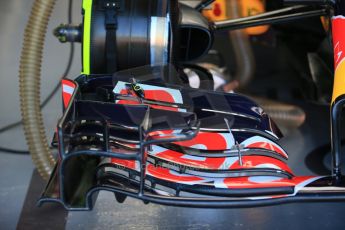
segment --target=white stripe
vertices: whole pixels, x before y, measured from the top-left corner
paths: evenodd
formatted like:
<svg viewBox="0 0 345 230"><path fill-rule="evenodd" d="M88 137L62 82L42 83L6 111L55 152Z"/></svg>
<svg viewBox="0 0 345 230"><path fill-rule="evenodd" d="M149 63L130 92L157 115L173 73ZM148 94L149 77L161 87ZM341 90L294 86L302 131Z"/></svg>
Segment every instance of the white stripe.
<svg viewBox="0 0 345 230"><path fill-rule="evenodd" d="M253 177L249 177L248 180L249 182L258 183L256 184L270 183L281 180L283 178L279 177L265 176L251 176Z"/></svg>
<svg viewBox="0 0 345 230"><path fill-rule="evenodd" d="M238 157L229 157L227 158L226 158L224 162L219 168L219 170L223 170L230 169L230 168L233 164L239 160Z"/></svg>
<svg viewBox="0 0 345 230"><path fill-rule="evenodd" d="M333 15L332 20L339 19L344 19L345 21L345 17L341 15L337 15L339 16L334 16Z"/></svg>
<svg viewBox="0 0 345 230"><path fill-rule="evenodd" d="M321 176L317 177L311 178L305 181L301 182L301 183L296 185L294 189L294 193L290 196L295 196L299 191L309 184L310 184L315 181L325 177L326 176Z"/></svg>
<svg viewBox="0 0 345 230"><path fill-rule="evenodd" d="M204 162L208 159L205 157L199 157L185 154L185 155L182 156L181 159L193 160L196 161Z"/></svg>
<svg viewBox="0 0 345 230"><path fill-rule="evenodd" d="M226 145L227 145L226 149L231 149L234 145L235 147L235 139L231 131L229 132L231 133L219 133L224 139L226 141Z"/></svg>
<svg viewBox="0 0 345 230"><path fill-rule="evenodd" d="M219 188L228 189L227 185L224 183L224 179L218 179L214 181L214 184L215 188Z"/></svg>
<svg viewBox="0 0 345 230"><path fill-rule="evenodd" d="M325 177L326 176L319 176L321 177L316 177L308 179L309 180L304 181L299 184L295 185L294 192L293 194L287 194L283 196L285 197L291 197L296 196L299 191L309 184L315 181ZM249 197L250 200L262 200L275 199L274 197Z"/></svg>
<svg viewBox="0 0 345 230"><path fill-rule="evenodd" d="M343 57L338 63L338 64L335 70L335 73L337 73L338 68L342 65L345 60L345 57Z"/></svg>
<svg viewBox="0 0 345 230"><path fill-rule="evenodd" d="M285 156L286 157L288 157L288 155L285 150L280 147L279 145L274 142L267 139L263 137L257 136L253 136L255 137L252 137L248 139L247 139L240 144L245 146L243 147L246 147L250 145L255 143L262 142L270 144L279 149Z"/></svg>
<svg viewBox="0 0 345 230"><path fill-rule="evenodd" d="M208 150L206 145L200 144L196 144L189 147L192 148L200 150Z"/></svg>
<svg viewBox="0 0 345 230"><path fill-rule="evenodd" d="M279 139L279 137L277 135L270 131L266 130L265 131L277 139Z"/></svg>
<svg viewBox="0 0 345 230"><path fill-rule="evenodd" d="M164 148L159 146L154 145L150 148L152 148L152 151L148 151L149 155L154 156L155 156L160 153L167 151L168 150Z"/></svg>
<svg viewBox="0 0 345 230"><path fill-rule="evenodd" d="M69 94L71 94L71 96L74 92L75 88L72 87L67 85L63 85L63 92Z"/></svg>
<svg viewBox="0 0 345 230"><path fill-rule="evenodd" d="M273 164L267 163L265 164L260 164L254 167L255 168L267 168L272 169L270 168L277 169L281 170L281 168Z"/></svg>

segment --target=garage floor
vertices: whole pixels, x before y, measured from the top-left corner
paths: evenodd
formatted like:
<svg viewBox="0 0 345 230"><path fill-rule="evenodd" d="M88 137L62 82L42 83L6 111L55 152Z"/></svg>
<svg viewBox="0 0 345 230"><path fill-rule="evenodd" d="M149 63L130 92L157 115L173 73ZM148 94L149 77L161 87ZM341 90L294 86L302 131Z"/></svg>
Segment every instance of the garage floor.
<svg viewBox="0 0 345 230"><path fill-rule="evenodd" d="M318 229L345 229L345 223L342 217L345 210L345 203L299 204L293 204L271 207L244 209L221 210L207 209L195 209L168 207L150 204L146 205L130 198L123 204L117 204L112 194L108 193L101 193L96 206L92 212L77 212L69 213L65 227L69 229ZM13 0L9 1L1 1L0 14L0 71L1 88L0 92L1 102L0 124L3 126L20 118L18 90L18 65L22 41L23 32L29 12L33 0ZM16 228L34 167L29 156L13 155L0 153L0 229L12 229ZM300 130L291 132L282 140L282 144L291 155L290 165L297 174L306 174L311 173L304 165L304 160L307 154L317 146L321 146L329 141L328 108L324 106L306 104L302 105L308 113L307 122ZM68 45L60 44L51 34L47 39L43 69L42 96L47 95L58 81L66 64L68 53ZM0 145L6 147L25 149L26 145L22 130L19 128L5 134L1 134ZM48 134L52 133L57 120L61 113L60 99L59 94L44 111ZM49 30L66 21L67 1L58 1ZM80 47L78 47L71 77L78 75L80 68ZM81 1L75 1L74 13L76 22L80 21L80 7ZM31 220L33 222L41 222L40 215Z"/></svg>

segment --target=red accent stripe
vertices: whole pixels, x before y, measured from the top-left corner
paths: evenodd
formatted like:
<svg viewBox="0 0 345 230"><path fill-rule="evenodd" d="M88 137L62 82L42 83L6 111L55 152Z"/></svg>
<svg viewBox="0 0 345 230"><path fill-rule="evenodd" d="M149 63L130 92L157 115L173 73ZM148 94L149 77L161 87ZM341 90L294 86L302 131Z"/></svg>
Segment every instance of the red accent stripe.
<svg viewBox="0 0 345 230"><path fill-rule="evenodd" d="M62 87L62 96L63 100L64 108L67 108L71 100L72 96L72 95L73 94L66 92L65 93L63 89L65 85L66 86L70 87L74 89L76 88L76 83L73 81L66 79L65 79L61 81Z"/></svg>

